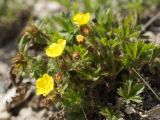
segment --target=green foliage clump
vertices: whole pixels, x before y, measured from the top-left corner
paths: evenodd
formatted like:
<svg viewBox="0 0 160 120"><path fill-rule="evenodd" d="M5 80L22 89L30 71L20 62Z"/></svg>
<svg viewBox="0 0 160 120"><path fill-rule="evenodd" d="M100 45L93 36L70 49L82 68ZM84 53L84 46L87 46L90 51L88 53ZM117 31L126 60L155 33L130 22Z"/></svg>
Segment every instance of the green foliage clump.
<svg viewBox="0 0 160 120"><path fill-rule="evenodd" d="M124 15L119 12L115 14L110 2L106 2L106 0L98 0L92 4L90 0L81 1L82 6L80 10L75 6L79 5L79 2L74 2L72 8L69 9L70 4L69 0L64 1L60 0L58 1L64 4L67 9L64 13L44 20L42 26L38 24L30 26L30 27L21 38L19 42L19 51L22 56L25 63L20 63L25 66L22 70L22 77L32 77L38 79L44 74L47 73L54 78L55 87L52 96L52 101L54 101L56 107L60 109L65 108L66 116L69 120L99 119L105 117L109 119L118 119L117 116L111 114L109 109L103 107L109 105L107 103L116 104L116 97L122 97L126 103L134 102L139 103L141 102L140 92L141 94L144 88L144 84L137 84L136 82L140 80L132 69L133 68L138 71L142 69L145 64L152 64L152 61L157 55L160 48L150 43L145 43L141 37L139 25L137 23L138 11L132 11L133 8L141 6L142 3L138 0L127 4L128 13ZM66 40L66 45L62 54L58 57L54 58L48 57L45 53L46 48L61 38ZM88 24L81 26L76 26L73 20L73 16L80 12L90 12L91 16L90 22ZM77 35L81 35L85 38L81 43L77 41ZM122 5L121 10L126 9L124 5ZM137 78L129 80L125 78ZM117 2L117 4L121 4L121 2ZM118 16L118 14L123 16Z"/></svg>

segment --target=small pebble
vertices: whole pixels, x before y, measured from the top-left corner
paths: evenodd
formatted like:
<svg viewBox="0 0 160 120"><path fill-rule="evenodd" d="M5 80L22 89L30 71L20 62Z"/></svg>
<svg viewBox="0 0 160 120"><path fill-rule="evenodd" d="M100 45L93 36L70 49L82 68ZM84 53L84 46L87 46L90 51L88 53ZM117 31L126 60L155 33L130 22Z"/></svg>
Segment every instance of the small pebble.
<svg viewBox="0 0 160 120"><path fill-rule="evenodd" d="M125 111L128 115L131 114L136 113L135 109L133 107L127 106L125 110Z"/></svg>

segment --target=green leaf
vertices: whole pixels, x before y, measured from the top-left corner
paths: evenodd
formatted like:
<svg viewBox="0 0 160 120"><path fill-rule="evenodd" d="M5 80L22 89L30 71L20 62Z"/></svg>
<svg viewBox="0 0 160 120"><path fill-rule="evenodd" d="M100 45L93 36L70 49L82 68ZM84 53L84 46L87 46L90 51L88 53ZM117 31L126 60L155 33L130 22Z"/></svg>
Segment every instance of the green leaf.
<svg viewBox="0 0 160 120"><path fill-rule="evenodd" d="M123 86L118 89L118 94L124 99L126 103L130 103L130 101L137 102L138 103L142 102L140 95L143 91L144 90L144 86L141 84L135 83L134 84L132 80L127 80L124 84Z"/></svg>

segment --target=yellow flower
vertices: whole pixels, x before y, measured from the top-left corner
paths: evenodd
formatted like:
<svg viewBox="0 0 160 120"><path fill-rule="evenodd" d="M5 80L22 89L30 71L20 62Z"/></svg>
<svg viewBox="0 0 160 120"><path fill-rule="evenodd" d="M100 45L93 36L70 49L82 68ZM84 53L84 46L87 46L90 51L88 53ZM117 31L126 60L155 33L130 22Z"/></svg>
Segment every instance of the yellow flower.
<svg viewBox="0 0 160 120"><path fill-rule="evenodd" d="M61 55L63 51L66 44L66 40L60 39L59 39L57 43L52 43L45 51L47 56L52 57L57 57Z"/></svg>
<svg viewBox="0 0 160 120"><path fill-rule="evenodd" d="M79 13L74 16L73 17L73 22L78 25L81 26L88 24L90 20L90 13L84 13L86 14L80 13Z"/></svg>
<svg viewBox="0 0 160 120"><path fill-rule="evenodd" d="M82 35L76 35L76 39L78 43L82 43L84 41L85 37Z"/></svg>
<svg viewBox="0 0 160 120"><path fill-rule="evenodd" d="M47 74L44 74L44 75L36 80L36 94L39 95L44 94L42 95L47 96L53 89L54 91L54 82L52 77Z"/></svg>

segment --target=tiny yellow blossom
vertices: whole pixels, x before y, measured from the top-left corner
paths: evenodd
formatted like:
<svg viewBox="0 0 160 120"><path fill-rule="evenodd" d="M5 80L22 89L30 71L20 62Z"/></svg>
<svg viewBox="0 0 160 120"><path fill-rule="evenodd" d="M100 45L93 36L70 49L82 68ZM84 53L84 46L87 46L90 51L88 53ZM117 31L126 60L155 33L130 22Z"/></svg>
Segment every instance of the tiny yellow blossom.
<svg viewBox="0 0 160 120"><path fill-rule="evenodd" d="M85 38L83 35L76 35L76 39L78 43L83 43Z"/></svg>
<svg viewBox="0 0 160 120"><path fill-rule="evenodd" d="M60 39L59 39L57 43L52 43L45 51L47 56L50 57L57 57L61 55L64 49L66 44L66 40Z"/></svg>
<svg viewBox="0 0 160 120"><path fill-rule="evenodd" d="M90 20L90 13L84 13L86 14L80 13L79 13L74 16L73 17L73 22L78 25L81 26L88 24Z"/></svg>
<svg viewBox="0 0 160 120"><path fill-rule="evenodd" d="M47 74L44 74L44 75L36 80L36 93L37 95L41 95L41 94L45 96L47 96L53 89L54 91L54 82L52 77Z"/></svg>

